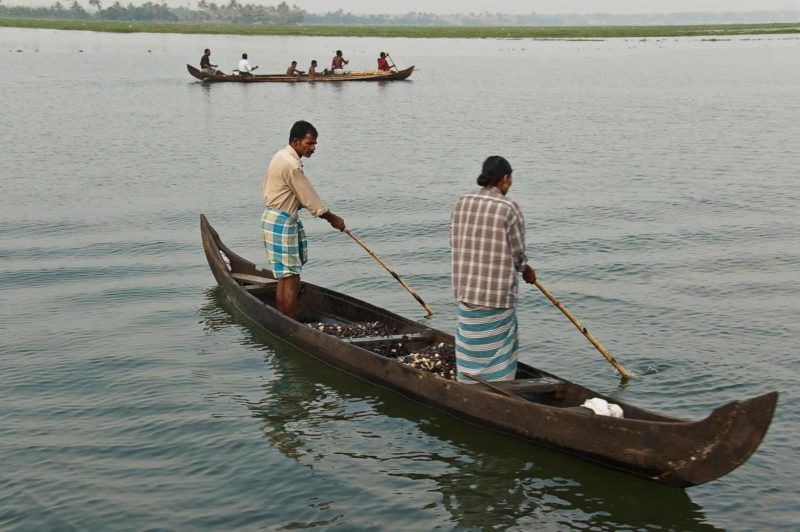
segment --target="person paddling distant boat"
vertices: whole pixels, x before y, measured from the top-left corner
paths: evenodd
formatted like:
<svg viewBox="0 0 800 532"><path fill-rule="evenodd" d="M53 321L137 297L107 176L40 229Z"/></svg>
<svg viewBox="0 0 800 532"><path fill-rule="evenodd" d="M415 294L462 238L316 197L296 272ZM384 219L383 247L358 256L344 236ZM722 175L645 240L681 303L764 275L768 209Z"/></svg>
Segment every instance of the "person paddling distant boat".
<svg viewBox="0 0 800 532"><path fill-rule="evenodd" d="M297 69L297 61L292 61L290 67L287 68L286 75L293 76L303 75L305 73L304 72Z"/></svg>
<svg viewBox="0 0 800 532"><path fill-rule="evenodd" d="M392 71L390 66L387 59L387 54L384 52L380 52L380 56L377 60L377 70L385 72Z"/></svg>

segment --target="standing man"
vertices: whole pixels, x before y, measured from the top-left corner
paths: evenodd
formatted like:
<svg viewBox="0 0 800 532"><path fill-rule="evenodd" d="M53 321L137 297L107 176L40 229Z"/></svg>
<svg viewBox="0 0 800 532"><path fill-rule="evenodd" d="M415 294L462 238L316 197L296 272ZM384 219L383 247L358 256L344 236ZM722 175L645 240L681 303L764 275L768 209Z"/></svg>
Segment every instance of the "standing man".
<svg viewBox="0 0 800 532"><path fill-rule="evenodd" d="M240 76L252 76L252 72L258 68L258 64L252 68L249 62L247 53L243 53L242 58L239 62L238 69Z"/></svg>
<svg viewBox="0 0 800 532"><path fill-rule="evenodd" d="M265 209L262 216L262 224L266 253L278 283L276 297L276 308L291 319L295 317L300 284L300 273L307 259L307 242L302 223L298 218L299 208L305 208L315 217L324 218L335 229L343 232L346 227L344 220L330 211L317 194L303 170L302 157L310 157L316 149L318 133L314 126L305 121L298 121L291 128L288 145L273 156L263 183Z"/></svg>
<svg viewBox="0 0 800 532"><path fill-rule="evenodd" d="M532 285L536 278L534 270L528 265L525 249L524 220L518 204L505 197L512 183L512 168L505 158L491 155L483 164L482 172L477 181L482 188L476 192L464 194L457 201L450 217L450 238L453 292L458 304L458 317L456 339L457 378L461 382L474 383L467 375L473 375L487 381L514 380L516 371L519 345L516 313L517 291L517 272L521 272L524 280Z"/></svg>

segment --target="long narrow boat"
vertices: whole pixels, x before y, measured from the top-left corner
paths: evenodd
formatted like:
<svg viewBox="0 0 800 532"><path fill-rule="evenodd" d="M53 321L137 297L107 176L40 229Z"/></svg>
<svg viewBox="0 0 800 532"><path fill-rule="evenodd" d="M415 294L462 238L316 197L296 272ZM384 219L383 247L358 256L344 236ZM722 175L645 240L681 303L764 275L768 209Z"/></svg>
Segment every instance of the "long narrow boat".
<svg viewBox="0 0 800 532"><path fill-rule="evenodd" d="M402 345L410 351L418 351L430 346L454 346L453 336L343 294L305 282L301 284L297 319L288 318L275 309L276 282L271 271L258 268L226 247L205 216L200 215L200 225L203 248L212 273L238 310L260 327L312 356L350 374L467 421L669 485L687 487L717 479L744 463L760 444L772 419L778 396L777 391L720 406L704 419L695 421L667 417L614 399L520 362L515 381L465 384L416 368L384 354L389 347ZM327 324L345 328L378 321L393 331L394 335L343 339L316 325ZM595 415L579 405L594 396L620 405L624 418Z"/></svg>
<svg viewBox="0 0 800 532"><path fill-rule="evenodd" d="M271 74L244 76L231 74L220 74L212 75L187 64L187 69L190 75L205 82L215 82L257 83L268 82L303 83L338 82L361 81L394 81L407 79L413 72L414 66L401 70L385 72L377 71L351 71L346 74L320 74L313 76L302 75L294 76L283 74Z"/></svg>

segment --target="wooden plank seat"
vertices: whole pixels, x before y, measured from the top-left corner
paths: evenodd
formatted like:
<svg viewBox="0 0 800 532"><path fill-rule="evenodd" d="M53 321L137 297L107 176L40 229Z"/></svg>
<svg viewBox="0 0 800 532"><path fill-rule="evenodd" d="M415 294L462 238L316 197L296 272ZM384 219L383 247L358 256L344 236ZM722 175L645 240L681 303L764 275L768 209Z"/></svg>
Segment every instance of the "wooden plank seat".
<svg viewBox="0 0 800 532"><path fill-rule="evenodd" d="M361 345L364 344L391 342L406 342L429 341L433 336L433 332L423 332L419 333L415 333L398 335L380 336L374 336L355 338L344 339L353 344Z"/></svg>
<svg viewBox="0 0 800 532"><path fill-rule="evenodd" d="M277 284L277 280L275 279L249 274L239 273L232 273L232 277L238 281L240 281L244 288L250 290L274 284Z"/></svg>
<svg viewBox="0 0 800 532"><path fill-rule="evenodd" d="M495 381L491 383L493 386L505 391L517 394L534 394L539 393L541 394L562 392L566 390L568 383L549 377L539 377L541 378L519 379L508 381Z"/></svg>

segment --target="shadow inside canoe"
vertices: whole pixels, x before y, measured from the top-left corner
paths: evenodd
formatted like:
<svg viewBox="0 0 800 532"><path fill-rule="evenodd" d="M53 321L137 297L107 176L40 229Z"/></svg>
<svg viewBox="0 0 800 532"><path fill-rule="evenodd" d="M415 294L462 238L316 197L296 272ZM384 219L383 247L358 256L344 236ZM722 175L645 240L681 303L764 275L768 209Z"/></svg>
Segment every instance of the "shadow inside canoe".
<svg viewBox="0 0 800 532"><path fill-rule="evenodd" d="M311 467L322 468L363 469L420 485L420 504L440 504L452 517L451 521L459 528L501 528L569 523L568 527L608 529L657 527L684 530L715 530L700 507L683 491L602 467L574 457L469 424L332 368L262 330L239 313L227 299L222 288L210 289L200 315L207 331L244 326L246 345L266 349L265 362L271 373L263 385L264 397L257 402L244 402L253 417L260 419L267 442L283 455ZM371 483L384 483L371 477Z"/></svg>

